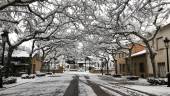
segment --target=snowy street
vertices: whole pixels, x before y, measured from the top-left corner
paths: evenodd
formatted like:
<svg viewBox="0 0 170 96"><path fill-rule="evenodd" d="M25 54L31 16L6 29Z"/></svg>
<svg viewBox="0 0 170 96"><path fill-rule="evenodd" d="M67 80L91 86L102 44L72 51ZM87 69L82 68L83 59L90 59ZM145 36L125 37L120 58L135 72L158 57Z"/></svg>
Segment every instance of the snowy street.
<svg viewBox="0 0 170 96"><path fill-rule="evenodd" d="M170 96L170 10L170 0L0 0L0 96Z"/></svg>
<svg viewBox="0 0 170 96"><path fill-rule="evenodd" d="M28 82L11 87L8 87L11 85L6 85L7 88L3 89L1 89L0 94L0 96L156 96L161 94L156 94L154 95L151 91L151 93L144 91L137 90L132 88L129 88L130 86L133 87L131 83L131 85L127 84L121 84L120 82L116 82L116 81L113 77L109 76L103 76L98 74L94 74L79 72L78 73L74 72L66 72L62 74L55 74L54 76L48 77L37 77L34 79L28 80L24 79L19 81L20 82L25 80ZM141 87L141 89L143 88L147 88L147 86L143 87ZM166 94L164 94L164 96L168 95L168 93ZM153 86L152 90L154 88ZM138 85L133 85L136 86Z"/></svg>

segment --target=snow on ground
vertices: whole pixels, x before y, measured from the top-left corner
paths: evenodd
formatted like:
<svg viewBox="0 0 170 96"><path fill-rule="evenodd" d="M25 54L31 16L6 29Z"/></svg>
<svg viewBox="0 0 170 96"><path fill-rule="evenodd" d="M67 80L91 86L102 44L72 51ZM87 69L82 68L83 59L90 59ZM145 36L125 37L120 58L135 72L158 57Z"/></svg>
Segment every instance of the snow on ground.
<svg viewBox="0 0 170 96"><path fill-rule="evenodd" d="M65 76L51 77L35 77L37 78L30 80L32 79L25 79L19 80L19 83L24 82L30 81L28 82L30 83L26 83L18 86L8 88L5 90L0 91L0 96L32 96L30 95L39 96L47 96L52 95L59 96L63 96L65 91L67 88L69 84L72 79L72 76L70 75L65 74Z"/></svg>
<svg viewBox="0 0 170 96"><path fill-rule="evenodd" d="M36 77L33 79L23 79L20 77L15 77L17 78L17 82L13 84L5 84L4 87L7 88L15 86L26 83L30 82L34 82L38 81L42 80L40 81L48 79L49 80L54 78L48 78L40 77ZM57 76L61 76L63 74L60 73L55 74L53 75L54 77ZM44 76L47 77L48 77L48 75Z"/></svg>
<svg viewBox="0 0 170 96"><path fill-rule="evenodd" d="M170 87L162 86L148 86L134 85L126 85L126 87L131 88L133 89L142 91L154 94L160 96L170 96Z"/></svg>
<svg viewBox="0 0 170 96"><path fill-rule="evenodd" d="M93 89L91 87L84 83L83 82L86 82L86 79L83 77L90 74L89 72L69 72L65 74L75 74L79 76L79 96L98 96L94 92ZM82 82L82 81L84 81Z"/></svg>
<svg viewBox="0 0 170 96"><path fill-rule="evenodd" d="M122 93L127 94L131 96L149 96L147 95L146 95L142 93L132 90L125 88L122 86L118 86L121 85L117 82L113 81L113 77L109 76L108 76L104 76L104 77L106 80L106 77L108 77L107 78L109 81L105 81L104 79L102 81L101 79L102 77L99 77L94 75L89 77L91 77L91 79L90 80L97 83L98 84L102 86L100 87L106 87L102 89L106 90L104 91L108 90L106 91L110 93L111 92L110 89L116 90ZM116 93L112 91L112 94L116 94Z"/></svg>
<svg viewBox="0 0 170 96"><path fill-rule="evenodd" d="M153 94L160 96L170 96L170 87L167 87L167 85L149 85L149 84L146 79L139 78L141 79L137 80L129 80L125 79L126 77L127 76L120 78L116 78L109 76L100 76L98 77L104 80L107 80L108 82L117 81L119 82L120 80L120 83L123 83L119 85L122 86L137 90L144 92L150 93Z"/></svg>
<svg viewBox="0 0 170 96"><path fill-rule="evenodd" d="M157 95L162 96L170 96L170 88L165 86L152 86L145 80L147 79L141 79L133 81L130 81L125 78L127 77L119 78L115 78L111 76L108 76L104 75L104 76L97 74L92 74L88 72L73 72L75 71L70 72L66 71L68 72L57 74L55 74L50 77L47 76L43 77L37 77L34 79L25 79L17 78L17 83L13 84L5 85L3 86L7 88L5 89L0 89L0 96L40 96L38 95L45 96L53 95L58 96L63 96L68 87L73 79L73 76L77 75L79 78L79 96L97 96L92 87L89 82L93 83L98 85L101 89L109 94L117 96L121 96L122 94L121 95L115 91L113 90L116 90L125 94L131 94L131 96L145 96L145 94L135 91L136 90ZM130 90L132 89L136 89L134 90ZM131 89L127 89L128 88L129 88Z"/></svg>
<svg viewBox="0 0 170 96"><path fill-rule="evenodd" d="M17 77L17 82L13 84L5 84L4 87L7 88L15 86L26 83L35 81L35 79L22 79L19 77Z"/></svg>
<svg viewBox="0 0 170 96"><path fill-rule="evenodd" d="M92 88L85 84L81 82L79 82L79 93L80 91L79 96L97 96L92 89Z"/></svg>
<svg viewBox="0 0 170 96"><path fill-rule="evenodd" d="M121 95L115 92L109 90L103 87L101 87L102 89L111 95L116 96L121 96Z"/></svg>

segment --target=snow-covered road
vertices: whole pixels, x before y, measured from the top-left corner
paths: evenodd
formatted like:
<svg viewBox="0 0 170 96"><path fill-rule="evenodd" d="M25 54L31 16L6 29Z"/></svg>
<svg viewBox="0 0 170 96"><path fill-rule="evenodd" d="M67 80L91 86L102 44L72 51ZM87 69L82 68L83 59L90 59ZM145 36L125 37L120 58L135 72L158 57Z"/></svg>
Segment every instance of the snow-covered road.
<svg viewBox="0 0 170 96"><path fill-rule="evenodd" d="M15 87L7 88L6 90L0 91L0 96L63 96L64 93L69 84L72 79L70 75L60 75L62 76L52 77L43 77L37 78L34 80L28 83L20 85Z"/></svg>
<svg viewBox="0 0 170 96"><path fill-rule="evenodd" d="M0 96L155 96L157 95L149 94L144 92L138 91L132 90L134 89L129 89L124 86L123 86L116 82L102 79L102 76L99 76L95 74L81 73L71 72L67 72L62 74L57 74L53 77L38 77L33 80L32 80L27 83L22 84L17 86L11 87L5 89L0 91Z"/></svg>

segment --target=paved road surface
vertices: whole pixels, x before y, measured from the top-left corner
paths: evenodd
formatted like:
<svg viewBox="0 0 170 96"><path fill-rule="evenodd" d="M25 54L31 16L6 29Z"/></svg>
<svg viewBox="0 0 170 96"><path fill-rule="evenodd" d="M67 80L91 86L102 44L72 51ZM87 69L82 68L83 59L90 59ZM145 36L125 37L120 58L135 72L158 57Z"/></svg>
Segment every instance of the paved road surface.
<svg viewBox="0 0 170 96"><path fill-rule="evenodd" d="M105 80L101 80L98 76L85 74L66 74L68 75L63 74L63 75L55 77L43 77L39 78L33 82L31 82L17 86L3 90L0 91L0 96L154 96L154 95L129 89L119 85L118 83L110 83Z"/></svg>

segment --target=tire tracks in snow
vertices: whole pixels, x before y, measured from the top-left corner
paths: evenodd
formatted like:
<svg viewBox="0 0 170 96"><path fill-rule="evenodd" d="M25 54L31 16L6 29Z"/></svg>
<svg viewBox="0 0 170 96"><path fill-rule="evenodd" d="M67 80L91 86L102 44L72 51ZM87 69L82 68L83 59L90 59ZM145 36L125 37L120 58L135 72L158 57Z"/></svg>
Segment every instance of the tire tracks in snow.
<svg viewBox="0 0 170 96"><path fill-rule="evenodd" d="M136 91L140 93L145 94L149 96L157 96L157 95L145 92L138 90L127 87L119 85L114 85L113 83L109 83L112 84L114 86L118 86L124 88L126 88L128 90Z"/></svg>
<svg viewBox="0 0 170 96"><path fill-rule="evenodd" d="M153 94L152 94L141 91L130 89L132 88L127 88L123 86L115 85L111 84L113 85L106 84L106 85L101 84L91 81L89 76L84 76L84 78L85 78L87 82L80 80L82 82L86 84L92 88L97 95L97 96L114 96L116 95L111 95L107 93L107 94L108 95L104 94L106 95L102 95L102 93L99 92L104 92L103 91L106 93L104 90L99 87L101 87L102 87L106 89L111 91L112 92L119 94L123 96L158 96ZM124 91L122 91L124 92L120 91L120 89L126 90L126 92ZM101 94L97 94L99 93L100 93ZM100 88L99 90L98 88L99 88ZM113 87L115 88L112 88Z"/></svg>
<svg viewBox="0 0 170 96"><path fill-rule="evenodd" d="M93 90L96 94L98 96L111 96L111 95L104 91L98 84L94 83L89 80L87 80L87 85L89 85ZM113 96L113 95L112 94L112 96Z"/></svg>
<svg viewBox="0 0 170 96"><path fill-rule="evenodd" d="M78 96L79 92L78 87L79 89L79 76L73 76L73 79L70 83L70 84L66 90L63 96Z"/></svg>
<svg viewBox="0 0 170 96"><path fill-rule="evenodd" d="M101 87L103 87L114 92L119 94L123 96L130 96L126 94L117 90L115 90L111 88L105 86L94 82L89 80L91 78L88 76L83 76L85 77L87 82L85 82L81 80L80 81L86 84L91 87L96 94L98 96L117 96L115 95L112 94L112 95L103 90Z"/></svg>

